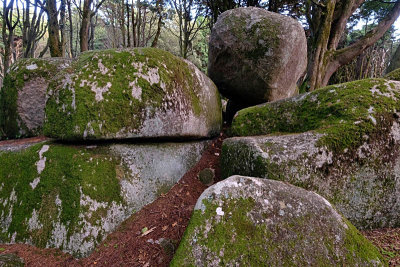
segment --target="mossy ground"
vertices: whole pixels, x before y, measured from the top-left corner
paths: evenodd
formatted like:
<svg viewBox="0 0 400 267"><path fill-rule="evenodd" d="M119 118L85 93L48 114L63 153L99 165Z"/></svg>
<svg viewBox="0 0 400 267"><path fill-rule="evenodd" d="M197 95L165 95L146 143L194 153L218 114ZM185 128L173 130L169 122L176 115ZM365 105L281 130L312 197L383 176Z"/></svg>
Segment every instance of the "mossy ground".
<svg viewBox="0 0 400 267"><path fill-rule="evenodd" d="M343 244L339 244L329 231L324 234L309 232L311 220L307 216L289 218L284 225L280 224L275 227L264 224L256 224L247 216L253 209L257 209L253 198L242 198L238 199L224 199L221 206L209 200L202 200L206 208L204 213L200 210L195 210L183 237L182 241L172 261L170 266L196 266L195 258L204 263L209 262L218 257L220 266L234 266L238 264L242 266L306 266L310 264L309 259L313 259L315 266L349 266L362 263L368 266L374 266L371 262L378 260L385 264L384 259L377 249L364 237L360 234L356 228L346 221L349 227L344 236ZM283 246L279 243L285 241L279 240L288 234L287 230L299 231L295 235L297 239L292 239ZM326 248L319 250L324 252L320 256L317 251L309 251L311 247L302 247L303 244L322 246ZM215 212L219 206L226 214L216 221ZM338 249L344 245L344 251L340 252L346 255L338 256ZM200 246L203 254L193 250L194 246ZM318 244L311 244L307 242L318 240ZM323 255L327 250L329 257ZM313 257L309 257L308 253L313 253ZM205 257L199 260L198 256Z"/></svg>
<svg viewBox="0 0 400 267"><path fill-rule="evenodd" d="M11 67L10 72L4 77L3 86L0 91L0 139L16 138L32 136L41 131L41 129L37 129L35 133L30 132L19 117L17 110L17 105L18 91L22 89L26 81L36 77L41 77L47 80L55 74L57 68L50 62L42 59L21 59ZM36 64L37 68L29 70L25 67ZM27 134L21 135L21 129ZM20 126L18 123L19 120Z"/></svg>
<svg viewBox="0 0 400 267"><path fill-rule="evenodd" d="M320 145L337 152L342 152L346 149L350 150L358 147L365 141L364 136L378 134L380 130L393 122L393 113L400 108L398 100L400 96L400 91L394 88L394 83L384 79L367 79L343 84L330 86L293 98L252 107L239 111L233 121L231 135L238 136L264 135L282 133L299 133L309 131L315 131L326 135L320 139Z"/></svg>
<svg viewBox="0 0 400 267"><path fill-rule="evenodd" d="M80 231L81 223L80 213L89 207L80 205L81 193L99 202L108 203L114 202L121 203L120 188L119 182L116 176L116 167L120 162L116 159L111 158L99 150L93 149L89 150L84 148L47 143L50 147L48 151L42 154L46 158L44 171L39 174L36 165L39 160L39 152L44 144L38 144L19 152L0 153L0 160L1 164L0 171L0 199L2 204L0 208L1 221L3 225L9 215L11 220L9 226L0 230L0 240L8 243L14 234L16 242L25 242L32 239L33 244L39 247L45 247L51 236L54 229L54 222L58 221L67 228L67 238L76 231ZM41 227L30 231L28 222L34 209L38 215L38 220ZM101 208L92 213L92 217L88 219L93 226L100 223L99 219L103 212ZM31 184L38 176L41 180L33 190ZM16 201L9 201L13 191L16 197Z"/></svg>
<svg viewBox="0 0 400 267"><path fill-rule="evenodd" d="M65 88L62 88L61 79L49 85L53 95L48 101L46 108L46 114L47 118L44 127L44 131L47 136L70 140L82 138L85 131L88 139L98 136L114 136L121 131L136 131L142 124L146 112L153 113L158 109L163 109L166 94L183 94L183 98L190 103L190 107L195 115L202 113L203 108L196 93L200 89L188 64L179 58L167 52L153 48L140 48L131 50L107 50L99 52L89 52L82 54L66 73L71 73L72 83ZM105 87L109 82L111 85L108 91L102 94L104 99L97 102L91 87L95 82L97 87ZM148 75L149 70L157 68L160 81L152 84L138 74ZM136 81L141 90L141 99L136 98L131 94L132 88L130 82ZM99 62L108 69L107 73L102 74L99 66ZM143 64L142 70L137 69L137 64ZM175 102L171 105L180 105Z"/></svg>

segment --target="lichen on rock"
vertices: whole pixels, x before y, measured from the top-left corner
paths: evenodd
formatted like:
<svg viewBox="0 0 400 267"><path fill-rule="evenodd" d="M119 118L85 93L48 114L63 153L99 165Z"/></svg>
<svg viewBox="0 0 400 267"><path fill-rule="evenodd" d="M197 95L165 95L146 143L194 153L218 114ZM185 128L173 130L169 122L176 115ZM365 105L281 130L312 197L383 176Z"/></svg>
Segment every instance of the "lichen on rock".
<svg viewBox="0 0 400 267"><path fill-rule="evenodd" d="M209 46L209 55L208 72L211 78L216 84L223 95L230 99L247 106L276 100L292 96L297 92L297 81L306 69L307 61L307 47L305 34L303 28L299 22L289 17L268 11L261 8L251 7L230 9L220 15L211 32Z"/></svg>
<svg viewBox="0 0 400 267"><path fill-rule="evenodd" d="M49 99L46 106L46 119L44 129L46 135L52 137L65 140L143 138L161 137L166 138L196 138L213 136L219 132L222 120L221 106L219 96L215 85L191 63L159 49L151 48L138 48L127 50L109 50L83 53L71 67L65 70L63 77L51 83L49 87Z"/></svg>
<svg viewBox="0 0 400 267"><path fill-rule="evenodd" d="M386 266L384 259L377 249L366 239L323 198L315 193L282 182L257 178L238 176L233 176L210 187L200 196L187 229L170 266Z"/></svg>
<svg viewBox="0 0 400 267"><path fill-rule="evenodd" d="M236 136L250 136L283 133L299 133L309 131L313 131L324 134L319 144L321 146L326 146L337 153L356 149L365 142L365 135L375 136L379 134L381 130L387 130L388 126L392 125L395 119L397 110L400 110L400 82L382 79L366 79L337 85L333 85L294 97L243 109L237 113L232 124L231 135Z"/></svg>
<svg viewBox="0 0 400 267"><path fill-rule="evenodd" d="M237 113L232 126L232 134L244 136L255 135L251 137L235 137L224 141L221 155L222 177L228 177L235 174L262 177L284 181L317 192L334 204L343 215L359 228L398 227L400 220L399 214L400 204L398 197L400 191L400 169L399 138L400 82L382 79L368 79L349 83L331 86L292 98L245 109Z"/></svg>
<svg viewBox="0 0 400 267"><path fill-rule="evenodd" d="M70 64L71 60L58 58L52 58L48 59L22 59L12 66L6 75L3 82L3 86L0 91L0 139L36 136L41 134L44 120L44 111L46 100L46 93L48 85L53 78L64 68Z"/></svg>
<svg viewBox="0 0 400 267"><path fill-rule="evenodd" d="M168 191L199 159L208 141L186 143L142 144L106 144L95 146L75 146L49 142L36 144L11 151L0 151L0 221L0 243L29 243L41 248L48 247L55 247L79 257L88 255L100 242L122 222L135 212L156 199L161 192Z"/></svg>

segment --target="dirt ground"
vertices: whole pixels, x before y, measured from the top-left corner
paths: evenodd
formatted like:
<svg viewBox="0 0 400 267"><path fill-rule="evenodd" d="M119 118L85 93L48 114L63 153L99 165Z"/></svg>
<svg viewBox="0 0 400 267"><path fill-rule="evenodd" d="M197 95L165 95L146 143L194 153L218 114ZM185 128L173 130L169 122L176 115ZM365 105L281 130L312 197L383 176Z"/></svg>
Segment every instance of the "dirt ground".
<svg viewBox="0 0 400 267"><path fill-rule="evenodd" d="M89 257L81 259L77 259L57 249L41 249L31 246L22 244L6 245L0 245L0 254L13 253L24 259L27 266L161 266L168 266L187 226L197 199L206 188L197 178L199 172L205 168L211 168L215 170L217 182L220 178L219 157L223 140L225 136L222 134L217 138L213 142L197 164L187 173L181 179L168 193L163 195L154 202L148 205L125 221L116 231L109 235L105 241L101 243ZM390 262L390 266L400 266L400 228L398 229L382 229L366 231L362 233L376 245ZM33 143L45 140L41 137L15 141L0 141L0 147L6 148L15 145L23 145L27 143Z"/></svg>

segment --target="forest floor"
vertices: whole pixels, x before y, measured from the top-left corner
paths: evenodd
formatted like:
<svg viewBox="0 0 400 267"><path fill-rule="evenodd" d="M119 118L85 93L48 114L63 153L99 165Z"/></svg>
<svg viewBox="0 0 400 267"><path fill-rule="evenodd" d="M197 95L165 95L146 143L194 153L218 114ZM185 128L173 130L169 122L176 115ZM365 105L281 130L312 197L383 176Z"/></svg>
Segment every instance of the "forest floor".
<svg viewBox="0 0 400 267"><path fill-rule="evenodd" d="M77 259L57 249L40 249L33 246L22 244L16 244L10 245L0 244L0 254L15 254L24 259L26 266L159 266L168 266L188 224L195 204L200 195L207 187L200 182L197 177L199 172L205 168L215 169L216 181L221 179L219 157L221 150L222 142L225 137L222 133L218 138L215 138L209 148L205 152L198 163L182 177L180 181L168 192L133 215L121 224L119 228L107 237L88 258ZM400 266L400 228L398 229L380 229L361 232L377 246L388 260L391 266ZM15 145L21 145L46 140L43 138L31 138L23 140L0 141L0 147L11 147Z"/></svg>

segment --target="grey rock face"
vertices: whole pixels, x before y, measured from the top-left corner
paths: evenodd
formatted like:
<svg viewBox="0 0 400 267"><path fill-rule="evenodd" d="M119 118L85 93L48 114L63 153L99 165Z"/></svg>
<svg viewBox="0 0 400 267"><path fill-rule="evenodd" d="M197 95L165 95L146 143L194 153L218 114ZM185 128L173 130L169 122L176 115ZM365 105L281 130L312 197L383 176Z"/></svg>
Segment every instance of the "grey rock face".
<svg viewBox="0 0 400 267"><path fill-rule="evenodd" d="M234 174L255 176L284 181L300 187L318 192L336 206L343 215L359 228L395 227L400 225L400 156L398 150L399 146L400 126L395 122L389 135L374 143L365 143L357 149L355 155L337 155L325 146L320 146L319 142L324 135L310 132L298 134L271 136L237 137L226 139L223 144L221 159L222 177L228 177Z"/></svg>
<svg viewBox="0 0 400 267"><path fill-rule="evenodd" d="M384 266L383 258L375 247L368 241L347 221L335 210L327 200L317 194L279 181L239 176L233 176L208 188L200 197L197 203L191 220L172 262L170 266L348 266Z"/></svg>
<svg viewBox="0 0 400 267"><path fill-rule="evenodd" d="M296 83L305 70L307 63L307 45L304 31L300 23L291 18L258 8L249 7L229 10L220 15L211 33L209 45L209 59L208 72L210 77L217 86L221 93L227 97L248 105L257 104L286 98L294 95L297 91Z"/></svg>
<svg viewBox="0 0 400 267"><path fill-rule="evenodd" d="M58 248L75 256L86 256L111 232L123 221L162 194L167 192L200 158L202 153L209 143L208 141L186 143L140 144L117 144L93 146L83 146L63 145L49 142L34 144L24 149L18 146L14 151L0 151L0 219L0 243L26 243L41 247Z"/></svg>

